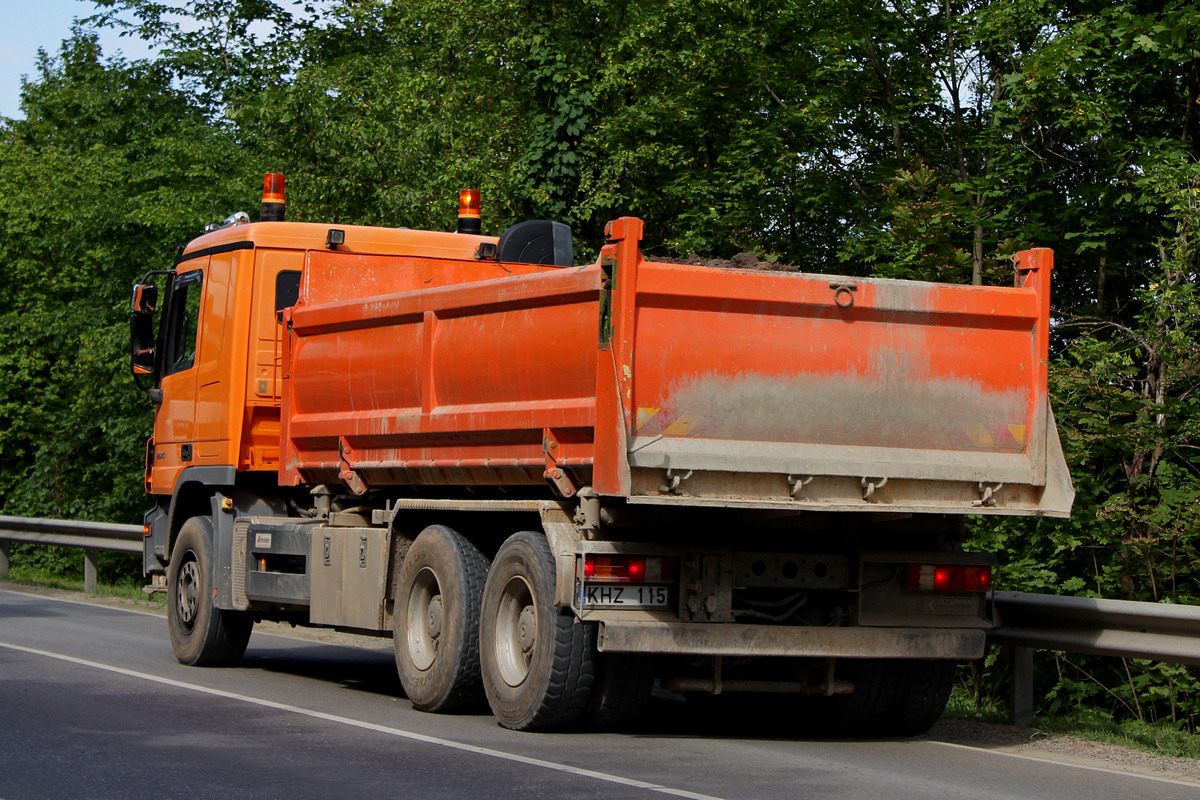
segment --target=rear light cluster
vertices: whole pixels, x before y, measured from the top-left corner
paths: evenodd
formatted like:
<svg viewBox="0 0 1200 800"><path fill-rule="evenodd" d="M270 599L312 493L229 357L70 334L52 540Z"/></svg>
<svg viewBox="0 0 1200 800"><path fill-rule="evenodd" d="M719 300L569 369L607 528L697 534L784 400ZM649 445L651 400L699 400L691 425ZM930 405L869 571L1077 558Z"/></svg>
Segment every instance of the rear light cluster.
<svg viewBox="0 0 1200 800"><path fill-rule="evenodd" d="M584 580L591 582L628 583L670 583L674 577L674 560L669 558L619 555L604 555L586 554L584 560Z"/></svg>
<svg viewBox="0 0 1200 800"><path fill-rule="evenodd" d="M911 590L958 591L983 592L990 591L992 587L992 568L987 566L944 565L908 565L905 583L906 588Z"/></svg>

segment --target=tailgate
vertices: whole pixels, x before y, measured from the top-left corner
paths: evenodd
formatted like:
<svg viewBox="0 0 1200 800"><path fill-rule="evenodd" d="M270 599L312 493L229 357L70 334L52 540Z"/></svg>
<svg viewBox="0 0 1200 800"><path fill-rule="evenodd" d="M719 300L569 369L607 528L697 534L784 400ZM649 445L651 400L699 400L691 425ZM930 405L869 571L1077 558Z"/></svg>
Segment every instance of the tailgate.
<svg viewBox="0 0 1200 800"><path fill-rule="evenodd" d="M1067 514L1072 495L1046 394L1051 251L1042 249L1019 253L1015 289L787 273L717 269L642 261L618 242L607 260L613 288L613 370L619 386L618 426L626 455L619 479L632 502L778 503L816 508Z"/></svg>

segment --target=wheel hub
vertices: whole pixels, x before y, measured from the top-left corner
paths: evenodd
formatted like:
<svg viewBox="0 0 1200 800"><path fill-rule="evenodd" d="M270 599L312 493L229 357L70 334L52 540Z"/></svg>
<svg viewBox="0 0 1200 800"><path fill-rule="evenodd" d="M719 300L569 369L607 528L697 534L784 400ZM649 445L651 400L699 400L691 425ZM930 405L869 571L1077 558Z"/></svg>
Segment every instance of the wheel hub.
<svg viewBox="0 0 1200 800"><path fill-rule="evenodd" d="M416 575L409 590L408 605L405 621L407 649L414 667L422 671L430 669L436 660L444 621L443 601L437 576L432 569L425 567Z"/></svg>
<svg viewBox="0 0 1200 800"><path fill-rule="evenodd" d="M502 591L495 617L496 635L494 642L494 652L500 677L511 687L521 686L530 674L530 666L537 648L537 613L531 588L523 577L516 575L509 579Z"/></svg>
<svg viewBox="0 0 1200 800"><path fill-rule="evenodd" d="M195 623L198 605L198 595L199 571L195 559L188 559L181 567L178 574L176 591L178 615L181 622L185 628L191 629Z"/></svg>
<svg viewBox="0 0 1200 800"><path fill-rule="evenodd" d="M441 596L439 595L432 598L429 603L428 612L426 616L426 630L429 637L434 640L438 639L442 631L443 623L443 605Z"/></svg>
<svg viewBox="0 0 1200 800"><path fill-rule="evenodd" d="M536 621L533 606L526 606L520 611L517 634L518 644L522 652L527 655L531 653L536 643Z"/></svg>

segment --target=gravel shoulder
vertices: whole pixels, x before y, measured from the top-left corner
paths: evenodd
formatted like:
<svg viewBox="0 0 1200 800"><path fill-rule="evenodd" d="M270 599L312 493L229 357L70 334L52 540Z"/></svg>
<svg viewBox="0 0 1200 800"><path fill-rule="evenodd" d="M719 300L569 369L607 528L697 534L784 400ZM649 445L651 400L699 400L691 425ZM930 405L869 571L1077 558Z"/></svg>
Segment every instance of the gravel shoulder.
<svg viewBox="0 0 1200 800"><path fill-rule="evenodd" d="M1200 761L1157 755L1148 751L1102 742L1092 741L1070 734L1047 733L1032 727L1023 727L966 720L942 719L921 739L994 751L1014 756L1184 782L1200 786ZM300 628L278 623L258 623L256 631L306 640L379 651L392 651L392 639L347 634L325 629ZM0 589L95 605L130 609L165 616L164 607L147 602L114 597L92 596L73 591L18 585L0 581Z"/></svg>
<svg viewBox="0 0 1200 800"><path fill-rule="evenodd" d="M966 720L942 719L922 738L1054 762L1193 783L1200 789L1200 762L1193 759L1164 756L1145 750L1109 743L1090 740L1072 734L1048 733L1033 727L1023 727Z"/></svg>

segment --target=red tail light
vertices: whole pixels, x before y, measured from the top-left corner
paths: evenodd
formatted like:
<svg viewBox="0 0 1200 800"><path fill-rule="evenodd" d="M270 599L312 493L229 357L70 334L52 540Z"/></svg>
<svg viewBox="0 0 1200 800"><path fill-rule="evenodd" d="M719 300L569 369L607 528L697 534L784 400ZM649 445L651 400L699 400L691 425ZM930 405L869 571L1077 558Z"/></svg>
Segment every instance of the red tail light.
<svg viewBox="0 0 1200 800"><path fill-rule="evenodd" d="M992 568L988 566L946 565L924 565L914 564L908 566L905 581L905 587L910 590L933 591L983 592L990 591L992 587Z"/></svg>
<svg viewBox="0 0 1200 800"><path fill-rule="evenodd" d="M674 577L674 560L666 558L618 555L603 555L587 554L584 560L584 578L591 582L632 583L663 583L672 581Z"/></svg>

